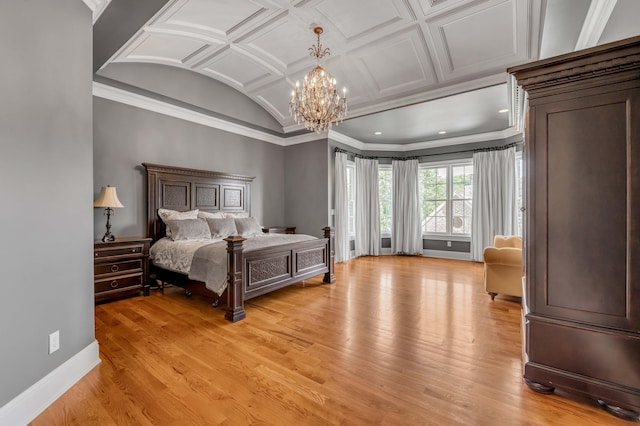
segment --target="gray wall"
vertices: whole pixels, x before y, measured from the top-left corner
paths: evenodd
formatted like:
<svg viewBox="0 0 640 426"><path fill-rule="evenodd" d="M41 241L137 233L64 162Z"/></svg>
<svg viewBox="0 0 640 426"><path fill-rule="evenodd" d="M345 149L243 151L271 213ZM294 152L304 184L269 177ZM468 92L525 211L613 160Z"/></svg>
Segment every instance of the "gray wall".
<svg viewBox="0 0 640 426"><path fill-rule="evenodd" d="M285 190L286 194L285 221L284 225L297 227L296 232L316 236L322 236L322 228L330 224L329 211L328 178L327 139L289 146L285 148Z"/></svg>
<svg viewBox="0 0 640 426"><path fill-rule="evenodd" d="M91 83L92 43L91 10L80 0L0 1L0 49L3 59L0 72L0 192L2 203L0 210L3 240L0 250L0 268L2 272L2 295L0 299L0 406L4 405L94 341L92 175L92 92ZM48 334L60 330L60 351L48 355Z"/></svg>
<svg viewBox="0 0 640 426"><path fill-rule="evenodd" d="M264 224L277 225L285 223L285 172L283 147L174 118L101 98L95 97L93 106L94 116L94 197L99 193L101 186L116 186L119 199L125 207L116 210L112 220L112 232L117 236L146 236L146 186L143 162L225 172L256 177L252 183L252 214ZM106 221L101 208L94 211L95 226L94 237L101 238L104 234Z"/></svg>
<svg viewBox="0 0 640 426"><path fill-rule="evenodd" d="M119 82L174 100L185 103L188 108L205 110L200 112L208 113L230 121L233 121L274 134L283 135L283 128L276 119L258 104L242 93L225 84L200 74L180 68L165 65L146 63L113 63L98 72L97 82L103 77Z"/></svg>

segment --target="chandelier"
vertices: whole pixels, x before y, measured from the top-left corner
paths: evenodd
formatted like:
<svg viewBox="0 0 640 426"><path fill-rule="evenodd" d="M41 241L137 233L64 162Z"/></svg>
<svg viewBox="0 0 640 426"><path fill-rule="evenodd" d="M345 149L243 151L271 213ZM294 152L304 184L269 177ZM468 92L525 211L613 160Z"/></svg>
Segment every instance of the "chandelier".
<svg viewBox="0 0 640 426"><path fill-rule="evenodd" d="M317 36L317 45L310 47L310 55L316 58L316 66L304 78L302 88L297 80L295 89L291 94L289 108L297 124L303 124L307 129L320 133L331 129L333 123L339 124L346 116L347 110L346 88L343 88L342 98L336 90L336 79L328 72L320 66L320 59L330 54L329 48L324 48L320 43L320 35L324 30L320 27L315 27L314 32Z"/></svg>

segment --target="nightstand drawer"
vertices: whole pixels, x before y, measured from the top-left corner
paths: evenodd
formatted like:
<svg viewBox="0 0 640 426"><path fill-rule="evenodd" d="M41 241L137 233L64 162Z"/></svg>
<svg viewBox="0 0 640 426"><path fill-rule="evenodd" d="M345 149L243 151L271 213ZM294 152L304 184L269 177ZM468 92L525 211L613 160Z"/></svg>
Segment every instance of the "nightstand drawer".
<svg viewBox="0 0 640 426"><path fill-rule="evenodd" d="M138 256L143 253L145 247L141 244L135 244L124 246L115 248L99 249L94 250L94 259L100 259L110 257L115 257L136 255Z"/></svg>
<svg viewBox="0 0 640 426"><path fill-rule="evenodd" d="M114 277L108 279L100 280L96 280L94 289L96 293L125 288L135 286L142 286L142 273L136 274Z"/></svg>
<svg viewBox="0 0 640 426"><path fill-rule="evenodd" d="M141 272L143 267L143 263L141 259L134 260L114 262L96 264L94 267L94 274L96 277L100 275L111 274L120 274L130 272Z"/></svg>

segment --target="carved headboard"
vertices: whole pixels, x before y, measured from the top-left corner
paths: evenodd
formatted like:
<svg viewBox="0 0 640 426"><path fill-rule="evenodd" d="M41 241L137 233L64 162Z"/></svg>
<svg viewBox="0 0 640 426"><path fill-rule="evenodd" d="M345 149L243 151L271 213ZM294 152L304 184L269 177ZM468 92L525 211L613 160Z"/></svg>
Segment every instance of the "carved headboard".
<svg viewBox="0 0 640 426"><path fill-rule="evenodd" d="M147 235L155 241L165 236L164 224L157 214L158 208L163 208L181 211L197 209L208 212L246 212L250 214L250 192L251 182L254 177L217 172L143 163L147 173Z"/></svg>

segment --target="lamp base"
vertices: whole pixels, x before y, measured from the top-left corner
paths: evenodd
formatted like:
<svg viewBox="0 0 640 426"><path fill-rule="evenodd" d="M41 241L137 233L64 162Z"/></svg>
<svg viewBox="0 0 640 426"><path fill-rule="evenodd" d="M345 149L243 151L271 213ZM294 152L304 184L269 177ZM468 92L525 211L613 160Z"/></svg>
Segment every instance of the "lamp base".
<svg viewBox="0 0 640 426"><path fill-rule="evenodd" d="M113 241L115 240L115 236L111 233L110 228L111 228L110 221L110 217L113 213L113 210L109 207L107 207L104 214L107 216L106 231L106 232L102 239L103 242Z"/></svg>

